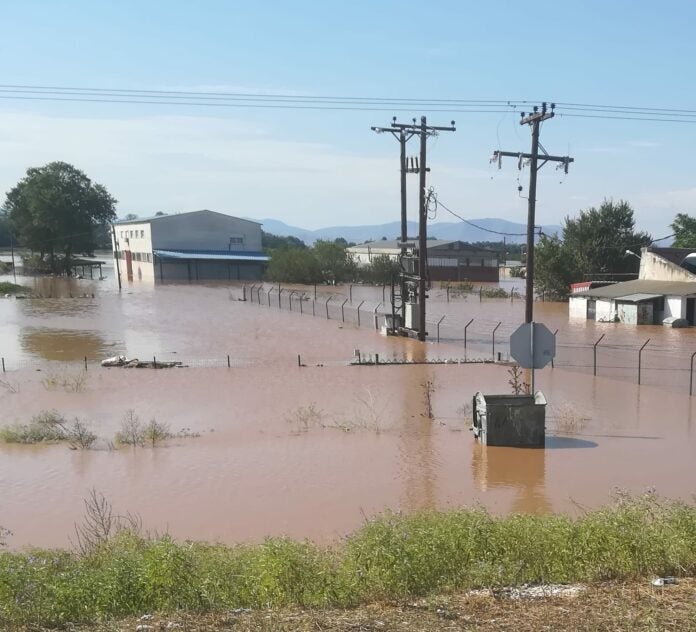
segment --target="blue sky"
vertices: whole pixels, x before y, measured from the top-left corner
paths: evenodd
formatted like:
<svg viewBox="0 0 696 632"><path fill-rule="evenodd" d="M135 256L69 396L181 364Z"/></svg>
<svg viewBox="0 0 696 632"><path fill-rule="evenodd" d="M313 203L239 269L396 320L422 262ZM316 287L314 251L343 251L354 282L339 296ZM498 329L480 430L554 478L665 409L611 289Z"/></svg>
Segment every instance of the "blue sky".
<svg viewBox="0 0 696 632"><path fill-rule="evenodd" d="M692 66L696 53L692 27L696 20L696 5L690 2L596 1L543 5L515 2L248 2L105 2L17 0L3 3L3 33L0 42L0 83L105 88L224 91L436 99L519 99L677 108L696 108ZM204 108L159 105L37 102L0 99L0 190L7 191L29 167L57 159L70 161L107 187L120 200L119 212L146 214L208 208L256 218L271 217L310 228L339 224L379 223L398 219L397 142L370 132L370 124L387 124L393 112ZM577 160L567 176L545 167L539 185L538 222L555 223L607 197L625 198L634 205L639 226L663 237L676 211L696 213L696 186L691 149L696 136L696 125L558 117L544 125L541 140L551 153L570 154ZM498 217L525 222L526 202L517 194L517 177L526 185L528 173L509 160L500 172L487 161L494 148L529 151L529 129L518 126L518 114L433 113L428 120L442 125L455 118L458 131L432 140L430 181L446 204L468 218ZM405 119L427 113L417 110L394 112ZM415 183L411 183L411 208L415 205Z"/></svg>

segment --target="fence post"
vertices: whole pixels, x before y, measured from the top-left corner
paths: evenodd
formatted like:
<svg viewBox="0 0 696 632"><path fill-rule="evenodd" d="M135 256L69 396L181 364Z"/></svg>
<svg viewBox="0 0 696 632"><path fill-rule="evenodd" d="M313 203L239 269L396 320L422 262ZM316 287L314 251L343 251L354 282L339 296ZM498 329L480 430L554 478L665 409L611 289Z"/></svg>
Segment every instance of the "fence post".
<svg viewBox="0 0 696 632"><path fill-rule="evenodd" d="M279 285L278 294L278 305L279 309L282 309L281 297L283 289L279 288L281 287Z"/></svg>
<svg viewBox="0 0 696 632"><path fill-rule="evenodd" d="M5 363L4 357L2 357L2 372L4 373L6 372ZM692 358L693 360L693 355Z"/></svg>
<svg viewBox="0 0 696 632"><path fill-rule="evenodd" d="M299 298L300 302L300 311L302 315L303 313L303 304L304 294L305 293L301 294Z"/></svg>
<svg viewBox="0 0 696 632"><path fill-rule="evenodd" d="M349 299L352 306L352 290L353 286L351 283L349 286Z"/></svg>
<svg viewBox="0 0 696 632"><path fill-rule="evenodd" d="M605 334L602 334L598 340L594 343L593 352L593 375L596 376L597 374L597 347L598 345L605 336Z"/></svg>
<svg viewBox="0 0 696 632"><path fill-rule="evenodd" d="M315 306L316 302L314 299L312 302L312 312L313 316L316 316L315 310Z"/></svg>
<svg viewBox="0 0 696 632"><path fill-rule="evenodd" d="M473 317L466 325L464 329L464 341L465 359L466 361L467 353L467 331L469 326L473 323L474 319Z"/></svg>
<svg viewBox="0 0 696 632"><path fill-rule="evenodd" d="M440 340L440 325L443 321L445 319L446 315L443 315L437 323L437 341L439 344Z"/></svg>
<svg viewBox="0 0 696 632"><path fill-rule="evenodd" d="M326 308L326 317L328 321L330 319L329 314L329 309L328 307L329 301L334 297L331 295L327 298L325 306Z"/></svg>
<svg viewBox="0 0 696 632"><path fill-rule="evenodd" d="M84 366L86 372L88 369L87 360L87 356L85 356L84 359Z"/></svg>
<svg viewBox="0 0 696 632"><path fill-rule="evenodd" d="M375 330L378 330L378 317L377 312L382 303L380 302L374 309L373 311L374 319Z"/></svg>
<svg viewBox="0 0 696 632"><path fill-rule="evenodd" d="M259 286L257 292L257 302L260 306L260 300L261 302L260 296L261 292L263 289L263 284Z"/></svg>
<svg viewBox="0 0 696 632"><path fill-rule="evenodd" d="M480 286L479 293L480 302L482 302L482 296L483 288L484 287Z"/></svg>
<svg viewBox="0 0 696 632"><path fill-rule="evenodd" d="M344 307L346 303L347 303L349 299L346 299L341 305L341 310L342 322L345 322Z"/></svg>
<svg viewBox="0 0 696 632"><path fill-rule="evenodd" d="M246 284L244 284L243 287L243 300L246 301Z"/></svg>
<svg viewBox="0 0 696 632"><path fill-rule="evenodd" d="M448 304L450 301L450 288L449 283L446 288L446 292L447 302Z"/></svg>
<svg viewBox="0 0 696 632"><path fill-rule="evenodd" d="M292 298L296 291L295 292L294 290L290 292L289 297L289 311L292 311Z"/></svg>
<svg viewBox="0 0 696 632"><path fill-rule="evenodd" d="M250 302L253 302L253 293L256 288L256 284L252 284L250 288L249 294L249 298Z"/></svg>
<svg viewBox="0 0 696 632"><path fill-rule="evenodd" d="M691 354L690 367L690 386L689 391L690 397L693 393L693 375L694 357L696 356L696 352L695 352ZM3 373L4 371L4 358L3 360Z"/></svg>
<svg viewBox="0 0 696 632"><path fill-rule="evenodd" d="M365 302L364 300L358 305L357 310L357 315L358 327L360 327L360 308L363 304Z"/></svg>
<svg viewBox="0 0 696 632"><path fill-rule="evenodd" d="M271 303L271 298L270 298L273 287L271 287L268 291L268 297L267 295L268 302L268 306L270 309Z"/></svg>
<svg viewBox="0 0 696 632"><path fill-rule="evenodd" d="M153 368L157 368L156 359L156 358L153 354Z"/></svg>
<svg viewBox="0 0 696 632"><path fill-rule="evenodd" d="M379 365L379 354L375 354L375 364L378 365Z"/></svg>
<svg viewBox="0 0 696 632"><path fill-rule="evenodd" d="M297 357L298 363L298 367L302 367L301 356L299 353Z"/></svg>
<svg viewBox="0 0 696 632"><path fill-rule="evenodd" d="M385 300L385 294L386 286L387 285L383 284L382 289L382 302L386 301Z"/></svg>
<svg viewBox="0 0 696 632"><path fill-rule="evenodd" d="M495 361L495 334L497 330L502 323L500 321L496 326L493 331L492 338L492 343L493 361Z"/></svg>
<svg viewBox="0 0 696 632"><path fill-rule="evenodd" d="M228 368L231 368L230 356L231 355L227 354L227 364Z"/></svg>
<svg viewBox="0 0 696 632"><path fill-rule="evenodd" d="M314 301L318 300L317 299L317 286L318 285L314 284Z"/></svg>
<svg viewBox="0 0 696 632"><path fill-rule="evenodd" d="M556 337L557 332L558 334L558 329L557 329L553 332L554 340L554 345L555 347ZM554 357L552 357L551 360L551 367L554 368Z"/></svg>
<svg viewBox="0 0 696 632"><path fill-rule="evenodd" d="M642 384L641 383L641 379L642 357L642 353L644 349L650 341L649 337L644 344L641 347L639 351L638 366L638 385Z"/></svg>

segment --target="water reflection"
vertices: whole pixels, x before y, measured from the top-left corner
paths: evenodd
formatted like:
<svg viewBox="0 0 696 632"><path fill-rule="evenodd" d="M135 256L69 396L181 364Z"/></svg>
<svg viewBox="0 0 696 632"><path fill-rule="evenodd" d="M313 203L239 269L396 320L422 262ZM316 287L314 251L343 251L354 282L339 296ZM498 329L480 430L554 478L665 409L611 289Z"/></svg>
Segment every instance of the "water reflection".
<svg viewBox="0 0 696 632"><path fill-rule="evenodd" d="M40 328L23 328L20 335L21 346L27 352L34 356L48 360L69 361L80 361L86 357L91 359L104 357L106 351L112 352L113 348L104 340L98 332L88 331Z"/></svg>
<svg viewBox="0 0 696 632"><path fill-rule="evenodd" d="M472 450L471 468L475 484L481 492L498 489L508 489L516 492L511 509L516 512L541 512L550 511L551 505L546 495L545 482L546 454L544 449L533 449L489 447L476 442Z"/></svg>

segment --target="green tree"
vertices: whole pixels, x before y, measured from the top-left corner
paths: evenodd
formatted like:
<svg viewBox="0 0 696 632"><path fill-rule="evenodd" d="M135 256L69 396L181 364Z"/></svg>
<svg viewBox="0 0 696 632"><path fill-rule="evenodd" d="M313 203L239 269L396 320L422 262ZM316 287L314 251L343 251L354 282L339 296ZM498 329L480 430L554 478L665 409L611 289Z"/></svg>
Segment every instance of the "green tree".
<svg viewBox="0 0 696 632"><path fill-rule="evenodd" d="M262 247L266 252L280 248L294 248L307 249L306 243L294 236L280 236L262 231Z"/></svg>
<svg viewBox="0 0 696 632"><path fill-rule="evenodd" d="M7 247L11 246L12 242L12 228L8 213L3 209L0 208L0 247Z"/></svg>
<svg viewBox="0 0 696 632"><path fill-rule="evenodd" d="M675 234L675 237L672 246L680 248L696 248L696 218L684 213L678 213L671 225L671 227Z"/></svg>
<svg viewBox="0 0 696 632"><path fill-rule="evenodd" d="M319 263L313 251L306 248L282 248L274 250L271 254L265 275L268 280L277 282L311 284L318 283L323 280Z"/></svg>
<svg viewBox="0 0 696 632"><path fill-rule="evenodd" d="M71 259L75 253L92 253L95 247L98 227L112 221L116 216L115 209L116 201L102 185L94 183L81 171L65 162L53 162L41 167L28 169L25 177L7 193L5 206L19 244L39 253L42 261L47 255L52 271L69 271Z"/></svg>
<svg viewBox="0 0 696 632"><path fill-rule="evenodd" d="M357 273L357 265L352 257L343 244L337 241L332 242L323 240L318 240L314 245L313 250L319 265L322 279L330 283L340 283L353 280Z"/></svg>
<svg viewBox="0 0 696 632"><path fill-rule="evenodd" d="M535 286L537 290L558 296L564 296L569 292L569 283L581 281L585 278L598 277L608 274L636 273L640 264L637 259L626 254L627 250L637 250L652 243L650 234L635 231L634 211L628 202L621 200L617 203L605 199L598 209L593 207L582 212L575 218L565 217L562 239L542 237L536 249L535 262Z"/></svg>
<svg viewBox="0 0 696 632"><path fill-rule="evenodd" d="M369 264L360 268L359 273L361 279L369 283L378 284L385 284L390 283L392 279L398 276L400 269L399 262L384 254L375 256Z"/></svg>

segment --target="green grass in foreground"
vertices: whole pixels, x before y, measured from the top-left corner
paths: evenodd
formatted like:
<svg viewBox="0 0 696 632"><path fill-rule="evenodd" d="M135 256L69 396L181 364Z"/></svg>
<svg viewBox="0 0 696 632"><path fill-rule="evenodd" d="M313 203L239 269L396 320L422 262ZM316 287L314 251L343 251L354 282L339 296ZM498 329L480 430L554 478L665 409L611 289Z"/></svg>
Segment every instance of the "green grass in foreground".
<svg viewBox="0 0 696 632"><path fill-rule="evenodd" d="M167 536L148 539L126 530L85 556L65 551L36 550L0 553L0 623L56 626L70 622L83 623L158 611L212 612L237 607L346 607L380 600L446 593L453 590L533 583L631 579L653 575L692 575L696 570L696 506L647 496L620 500L615 504L574 519L561 515L493 517L481 509L421 513L410 516L387 514L371 521L337 547L329 549L285 539L269 539L262 544L231 547L200 543L177 543Z"/></svg>
<svg viewBox="0 0 696 632"><path fill-rule="evenodd" d="M15 294L26 293L30 292L30 289L24 286L16 284L9 282L0 282L0 295L9 294Z"/></svg>

